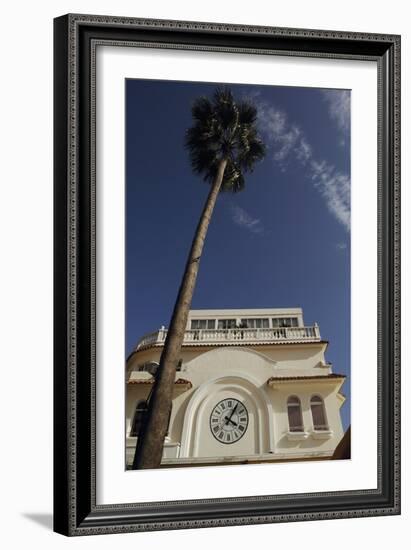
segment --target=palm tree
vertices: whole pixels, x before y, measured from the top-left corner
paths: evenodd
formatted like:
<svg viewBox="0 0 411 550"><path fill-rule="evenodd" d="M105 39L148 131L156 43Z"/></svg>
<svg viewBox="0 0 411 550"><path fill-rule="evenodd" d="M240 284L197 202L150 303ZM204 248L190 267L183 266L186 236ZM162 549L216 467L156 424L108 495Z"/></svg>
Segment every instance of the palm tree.
<svg viewBox="0 0 411 550"><path fill-rule="evenodd" d="M184 335L206 234L217 198L220 191L238 192L244 188L244 179L243 172L252 171L254 164L265 156L265 146L258 136L256 125L257 109L250 101L235 102L231 91L226 88L217 88L211 101L206 97L199 97L192 106L193 126L186 131L186 143L193 171L202 175L211 185L191 246L161 357L143 430L138 441L132 468L155 468L161 464L164 441L167 431L177 364L179 362Z"/></svg>

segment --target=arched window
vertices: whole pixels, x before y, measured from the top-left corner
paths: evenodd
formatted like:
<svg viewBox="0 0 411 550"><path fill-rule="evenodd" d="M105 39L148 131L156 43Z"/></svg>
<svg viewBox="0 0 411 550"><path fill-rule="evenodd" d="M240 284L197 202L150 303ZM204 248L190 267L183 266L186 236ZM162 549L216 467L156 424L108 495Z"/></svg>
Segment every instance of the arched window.
<svg viewBox="0 0 411 550"><path fill-rule="evenodd" d="M310 403L314 430L320 431L321 430L329 430L328 425L326 417L325 408L323 400L319 395L315 395L311 397Z"/></svg>
<svg viewBox="0 0 411 550"><path fill-rule="evenodd" d="M147 409L147 404L145 400L141 400L137 402L129 436L132 437L138 437L140 434L142 428L146 413Z"/></svg>
<svg viewBox="0 0 411 550"><path fill-rule="evenodd" d="M155 376L158 369L159 364L158 363L153 361L149 361L138 366L138 371L147 372L154 376Z"/></svg>
<svg viewBox="0 0 411 550"><path fill-rule="evenodd" d="M287 401L287 405L289 426L289 432L303 432L304 430L302 414L301 405L300 399L296 396L290 396Z"/></svg>

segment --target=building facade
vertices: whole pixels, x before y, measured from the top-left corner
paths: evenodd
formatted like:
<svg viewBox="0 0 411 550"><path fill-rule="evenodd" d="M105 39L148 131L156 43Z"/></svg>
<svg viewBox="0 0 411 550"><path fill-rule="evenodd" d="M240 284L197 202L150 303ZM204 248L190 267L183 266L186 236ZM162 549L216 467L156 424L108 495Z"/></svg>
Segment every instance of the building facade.
<svg viewBox="0 0 411 550"><path fill-rule="evenodd" d="M176 375L171 413L162 462L164 466L225 463L238 463L330 458L344 434L341 420L340 409L346 399L340 390L346 377L332 372L332 365L326 362L325 355L328 342L321 338L318 325L305 326L301 308L292 309L190 310L180 360ZM127 360L126 421L126 459L128 466L132 463L138 435L142 424L167 331L164 326L157 331L143 337Z"/></svg>

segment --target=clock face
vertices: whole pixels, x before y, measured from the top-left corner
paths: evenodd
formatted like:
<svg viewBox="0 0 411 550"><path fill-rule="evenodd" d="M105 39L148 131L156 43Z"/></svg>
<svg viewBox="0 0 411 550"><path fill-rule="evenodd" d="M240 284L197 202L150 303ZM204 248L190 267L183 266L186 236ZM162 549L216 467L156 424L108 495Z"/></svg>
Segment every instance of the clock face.
<svg viewBox="0 0 411 550"><path fill-rule="evenodd" d="M216 440L224 444L231 444L237 442L246 432L248 425L248 412L244 404L236 399L228 398L219 402L213 409L210 416L210 426L211 432Z"/></svg>

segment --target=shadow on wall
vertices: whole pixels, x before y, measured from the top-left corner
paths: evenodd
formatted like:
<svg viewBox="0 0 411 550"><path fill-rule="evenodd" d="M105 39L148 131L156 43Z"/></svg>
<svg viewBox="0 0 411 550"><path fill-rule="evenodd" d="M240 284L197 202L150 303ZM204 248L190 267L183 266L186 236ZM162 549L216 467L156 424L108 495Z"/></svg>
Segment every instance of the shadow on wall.
<svg viewBox="0 0 411 550"><path fill-rule="evenodd" d="M344 459L351 459L351 425L349 427L340 441L336 448L332 457L333 460Z"/></svg>
<svg viewBox="0 0 411 550"><path fill-rule="evenodd" d="M23 513L22 515L23 517L28 519L49 530L53 530L53 518L52 514L46 514L48 513L43 514L37 513Z"/></svg>

